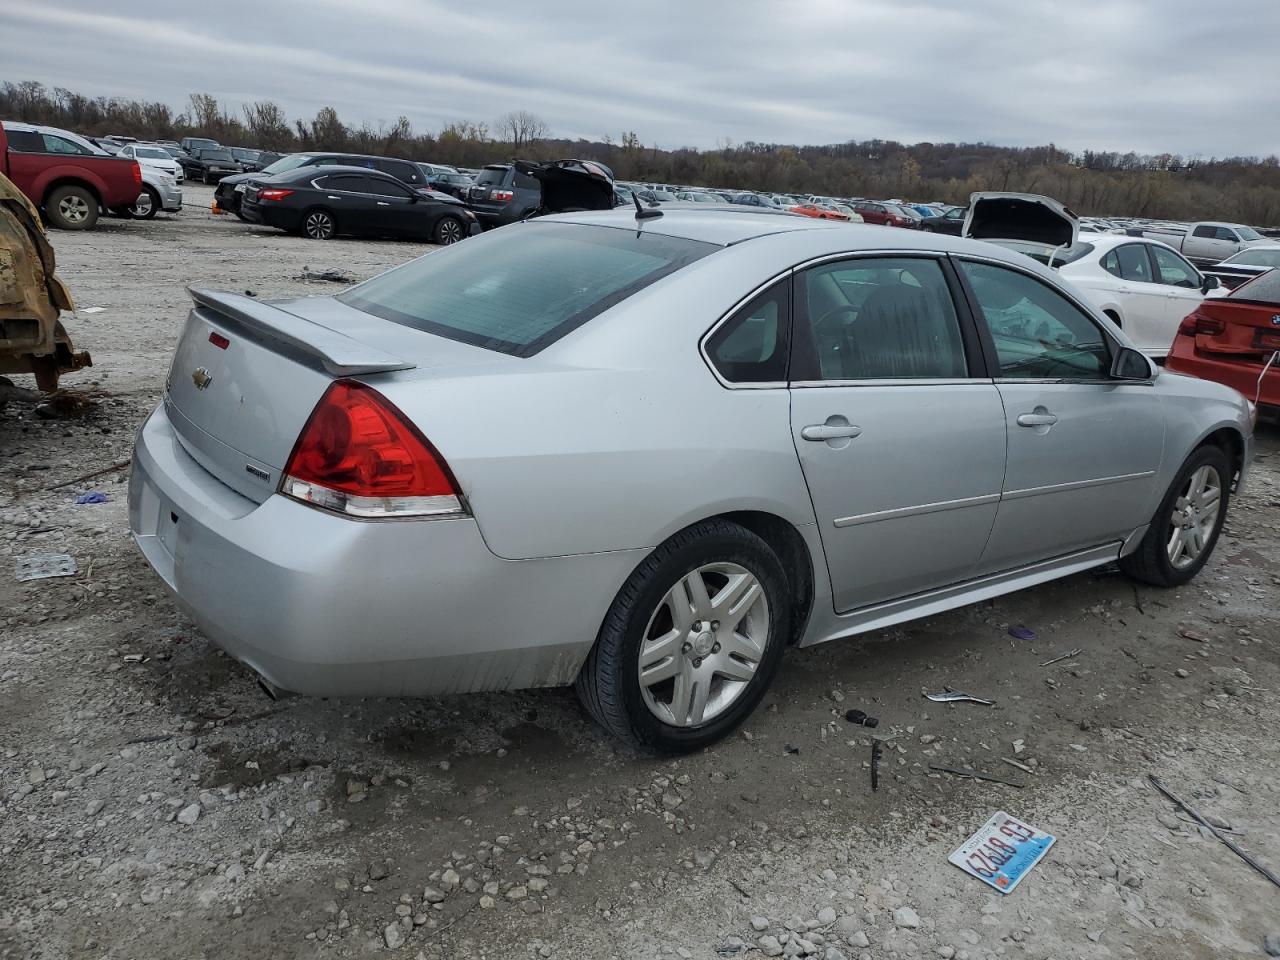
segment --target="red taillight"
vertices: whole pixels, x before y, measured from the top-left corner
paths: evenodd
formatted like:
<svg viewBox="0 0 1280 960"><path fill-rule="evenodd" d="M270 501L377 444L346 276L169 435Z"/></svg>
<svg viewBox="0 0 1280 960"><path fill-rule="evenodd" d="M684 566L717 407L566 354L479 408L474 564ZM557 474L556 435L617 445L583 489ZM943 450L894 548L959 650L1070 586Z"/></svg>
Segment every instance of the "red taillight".
<svg viewBox="0 0 1280 960"><path fill-rule="evenodd" d="M273 200L271 201L281 200L291 195L294 191L289 189L271 188L260 189L257 196L259 200Z"/></svg>
<svg viewBox="0 0 1280 960"><path fill-rule="evenodd" d="M225 336L214 331L211 331L207 340L216 347L223 350L227 349L230 344L230 340Z"/></svg>
<svg viewBox="0 0 1280 960"><path fill-rule="evenodd" d="M138 162L134 162L132 165L132 175L136 186L140 186L142 183L142 176L140 166Z"/></svg>
<svg viewBox="0 0 1280 960"><path fill-rule="evenodd" d="M393 404L372 388L352 380L338 380L328 388L307 421L286 466L279 490L287 496L353 517L381 518L461 515L465 513L459 491L447 465L430 443Z"/></svg>
<svg viewBox="0 0 1280 960"><path fill-rule="evenodd" d="M495 201L506 202L510 201L514 199L514 192L510 190L501 190L495 189L490 192L490 199Z"/></svg>
<svg viewBox="0 0 1280 960"><path fill-rule="evenodd" d="M1190 336L1200 335L1215 336L1222 334L1225 330L1225 323L1220 319L1209 317L1196 313L1191 313L1181 323L1178 330L1179 334Z"/></svg>

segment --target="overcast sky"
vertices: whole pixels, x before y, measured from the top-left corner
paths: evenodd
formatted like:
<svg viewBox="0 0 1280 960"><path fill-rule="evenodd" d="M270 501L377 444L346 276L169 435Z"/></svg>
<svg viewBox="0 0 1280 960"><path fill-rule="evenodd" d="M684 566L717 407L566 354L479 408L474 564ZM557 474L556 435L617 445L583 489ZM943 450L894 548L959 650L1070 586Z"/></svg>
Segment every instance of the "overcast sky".
<svg viewBox="0 0 1280 960"><path fill-rule="evenodd" d="M833 143L851 139L967 141L1209 155L1280 153L1280 84L1276 80L1280 0L1238 0L1226 5L1193 0L655 0L625 4L559 0L257 0L191 4L159 0L0 0L0 80L32 79L89 94L160 100L182 109L190 91L211 92L236 109L246 100L274 98L293 116L312 117L319 107L332 104L347 123L389 123L402 113L422 132L459 119L490 121L505 111L525 108L543 117L556 135L596 139L634 129L646 145L713 147L723 142Z"/></svg>

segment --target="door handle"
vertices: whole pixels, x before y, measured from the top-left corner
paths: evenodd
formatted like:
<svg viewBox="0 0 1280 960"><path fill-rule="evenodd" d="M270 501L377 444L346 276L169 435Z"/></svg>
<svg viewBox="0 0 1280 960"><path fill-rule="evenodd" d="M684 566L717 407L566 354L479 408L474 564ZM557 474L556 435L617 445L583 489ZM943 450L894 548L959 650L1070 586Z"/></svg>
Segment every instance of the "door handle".
<svg viewBox="0 0 1280 960"><path fill-rule="evenodd" d="M1057 416L1047 412L1023 413L1017 417L1017 425L1024 427L1048 427L1057 424L1058 420Z"/></svg>
<svg viewBox="0 0 1280 960"><path fill-rule="evenodd" d="M386 202L378 201L377 204L379 206L390 206L390 204Z"/></svg>
<svg viewBox="0 0 1280 960"><path fill-rule="evenodd" d="M862 431L859 426L850 424L819 424L804 426L801 431L802 438L808 441L826 441L836 439L850 439L858 437Z"/></svg>

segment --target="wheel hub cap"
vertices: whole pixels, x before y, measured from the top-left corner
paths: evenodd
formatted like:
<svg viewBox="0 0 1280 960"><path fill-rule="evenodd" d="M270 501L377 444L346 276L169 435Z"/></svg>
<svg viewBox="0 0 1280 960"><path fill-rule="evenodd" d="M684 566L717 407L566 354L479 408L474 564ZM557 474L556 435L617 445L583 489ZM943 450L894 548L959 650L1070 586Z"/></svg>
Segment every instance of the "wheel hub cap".
<svg viewBox="0 0 1280 960"><path fill-rule="evenodd" d="M1170 532L1167 548L1167 556L1173 567L1179 569L1188 567L1197 561L1209 545L1218 523L1222 490L1221 478L1214 466L1204 465L1191 475L1175 503L1170 520Z"/></svg>
<svg viewBox="0 0 1280 960"><path fill-rule="evenodd" d="M664 723L680 727L698 726L710 721L730 708L748 687L769 645L769 611L764 589L755 576L739 564L710 563L689 572L668 590L652 615L642 637L638 660L638 677L643 701L652 714Z"/></svg>

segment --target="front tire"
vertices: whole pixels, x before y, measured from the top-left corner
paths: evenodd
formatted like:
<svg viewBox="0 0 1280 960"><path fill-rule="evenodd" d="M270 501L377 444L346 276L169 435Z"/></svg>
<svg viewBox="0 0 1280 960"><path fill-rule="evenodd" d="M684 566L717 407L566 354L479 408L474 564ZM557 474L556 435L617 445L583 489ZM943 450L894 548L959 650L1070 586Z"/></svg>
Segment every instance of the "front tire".
<svg viewBox="0 0 1280 960"><path fill-rule="evenodd" d="M1184 464L1159 507L1138 549L1120 561L1121 569L1132 578L1161 587L1173 587L1187 583L1201 570L1211 555L1224 523L1230 499L1231 465L1225 452L1217 445L1205 445L1194 451Z"/></svg>
<svg viewBox="0 0 1280 960"><path fill-rule="evenodd" d="M143 189L134 205L129 211L134 218L150 220L155 217L161 205L161 201L157 192L152 187L144 185Z"/></svg>
<svg viewBox="0 0 1280 960"><path fill-rule="evenodd" d="M450 245L460 241L465 238L465 229L461 220L451 216L444 216L437 224L433 234L434 242L439 245Z"/></svg>
<svg viewBox="0 0 1280 960"><path fill-rule="evenodd" d="M775 676L788 634L791 614L788 582L777 555L760 536L726 520L710 520L686 529L659 546L629 577L612 604L576 684L577 693L591 716L613 735L639 748L670 753L696 751L726 736L754 710Z"/></svg>
<svg viewBox="0 0 1280 960"><path fill-rule="evenodd" d="M53 227L69 230L87 230L95 225L99 215L99 205L96 197L86 188L72 185L64 185L56 188L48 195L45 206L47 218Z"/></svg>
<svg viewBox="0 0 1280 960"><path fill-rule="evenodd" d="M336 224L332 215L329 211L319 208L307 210L303 217L300 229L303 236L315 240L327 240L332 239L336 231Z"/></svg>

